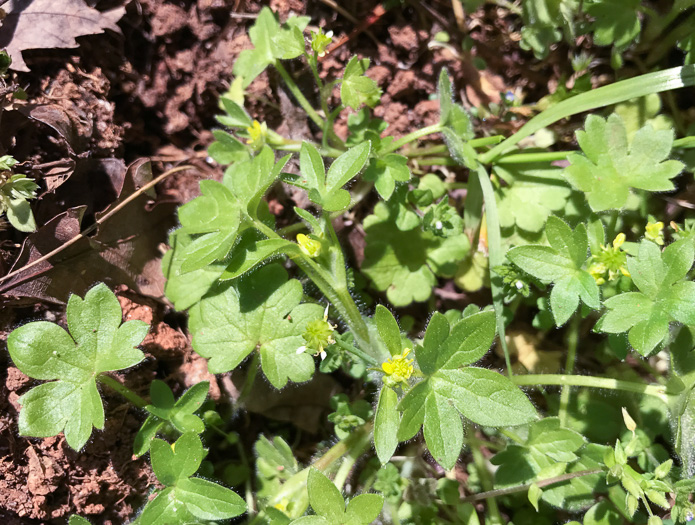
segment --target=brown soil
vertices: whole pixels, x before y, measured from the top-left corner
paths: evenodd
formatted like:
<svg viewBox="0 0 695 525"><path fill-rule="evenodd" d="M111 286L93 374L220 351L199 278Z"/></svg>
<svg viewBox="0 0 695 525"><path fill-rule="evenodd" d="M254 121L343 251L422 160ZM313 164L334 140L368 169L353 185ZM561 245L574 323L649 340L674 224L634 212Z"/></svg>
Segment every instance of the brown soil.
<svg viewBox="0 0 695 525"><path fill-rule="evenodd" d="M35 51L25 55L33 72L17 75L17 82L26 89L29 105L4 114L0 142L5 151L24 161L24 171L41 181L40 221L43 225L68 207L87 206L82 228L117 199L124 180L124 164L104 170L107 183L97 184L78 196L68 183L87 159L103 168L108 159L122 159L127 164L144 156L153 158L155 174L182 163L197 167L171 177L158 188L157 206L168 214L147 233L153 247L165 242L167 230L174 224L173 209L160 206L184 203L197 194L200 178L221 178L221 168L206 163L205 147L211 142L219 96L229 87L232 65L240 51L250 45L246 32L252 17L265 3L241 0L144 0L126 3L127 14L119 23L123 36L109 34L82 38L78 50ZM334 77L354 53L372 59L370 74L384 90L383 103L374 112L390 124L389 133L398 136L438 120L438 103L432 99L441 67L447 67L466 106L499 101L500 92L523 91L531 97L547 91L546 83L564 71L522 71L521 63L529 58L510 35L513 28L506 12L493 7L474 13L465 21L471 37L477 44L475 54L489 64L486 71L472 67L472 55L456 46L428 48L435 33L445 30L458 40L462 36L449 12L449 2L415 2L389 12L321 63L322 76ZM133 516L156 481L147 460L132 457L132 442L145 416L105 388L106 424L79 453L70 450L62 436L38 440L19 437L17 429L18 398L33 382L12 366L6 351L0 352L0 523L62 523L74 512L100 523L123 523ZM224 375L219 381L207 371L206 362L192 353L181 316L172 312L158 288L115 273L97 277L118 290L126 319L143 319L153 327L143 345L149 359L123 376L130 387L145 397L152 378L164 379L177 394L203 379L211 382L211 399L224 403L237 394L234 377ZM247 107L251 114L294 138L311 138L317 131L304 120L298 120L292 97L280 89L274 73L264 73L250 86ZM299 399L308 395L325 400L340 387L328 377L291 392L289 397L276 394L251 411L282 420L303 420L307 431L316 433L320 416L325 417L326 406L308 407ZM15 289L6 290L0 329L5 337L16 325L35 319L60 320L65 296L51 296L26 286L19 295ZM356 27L322 1L272 0L270 4L283 21L290 12L312 15L312 23L334 30L336 40L351 33ZM26 236L9 228L0 232L0 273L9 271ZM357 0L339 3L359 20L364 20L377 3ZM271 202L274 214L292 208L288 196L280 190ZM358 253L362 240L359 230L346 232ZM50 110L31 114L32 106L50 103ZM339 119L339 134L346 121L347 111ZM152 210L153 202L132 205ZM155 254L147 263L157 271ZM262 425L245 423L257 433ZM250 446L255 434L243 438ZM122 237L141 234L133 230ZM485 126L497 125L493 118Z"/></svg>

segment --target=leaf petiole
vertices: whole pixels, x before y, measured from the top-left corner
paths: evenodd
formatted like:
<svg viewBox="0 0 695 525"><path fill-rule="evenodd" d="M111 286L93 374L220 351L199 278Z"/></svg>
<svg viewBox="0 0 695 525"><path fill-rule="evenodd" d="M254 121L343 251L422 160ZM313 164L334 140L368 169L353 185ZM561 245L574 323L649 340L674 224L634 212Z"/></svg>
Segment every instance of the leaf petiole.
<svg viewBox="0 0 695 525"><path fill-rule="evenodd" d="M143 398L111 376L110 376L103 373L96 376L96 380L104 385L105 385L119 393L134 405L139 408L144 409L149 403Z"/></svg>

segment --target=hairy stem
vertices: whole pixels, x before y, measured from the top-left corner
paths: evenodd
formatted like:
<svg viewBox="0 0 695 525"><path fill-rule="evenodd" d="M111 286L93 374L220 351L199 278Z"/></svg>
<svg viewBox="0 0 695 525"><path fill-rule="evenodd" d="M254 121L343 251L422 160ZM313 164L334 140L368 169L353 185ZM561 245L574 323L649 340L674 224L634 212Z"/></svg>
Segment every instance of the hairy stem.
<svg viewBox="0 0 695 525"><path fill-rule="evenodd" d="M378 366L379 362L373 357L353 346L345 343L337 339L336 344L351 354L362 359L373 366Z"/></svg>
<svg viewBox="0 0 695 525"><path fill-rule="evenodd" d="M440 122L433 125L425 127L410 133L395 141L387 148L382 151L382 155L395 151L409 143L428 135L441 132L443 128Z"/></svg>
<svg viewBox="0 0 695 525"><path fill-rule="evenodd" d="M284 67L279 61L276 60L275 67L290 91L309 117L320 129L324 130L326 124L324 120L311 105L299 88L294 80Z"/></svg>
<svg viewBox="0 0 695 525"><path fill-rule="evenodd" d="M353 333L359 346L368 351L371 350L369 330L362 315L349 292L345 283L336 283L333 275L319 265L310 257L302 253L289 256L297 265L306 274L333 305ZM273 229L257 220L253 220L253 226L269 238L281 238Z"/></svg>
<svg viewBox="0 0 695 525"><path fill-rule="evenodd" d="M570 323L569 330L567 337L567 355L564 373L571 374L574 370L576 358L576 353L579 337L579 331L581 320L581 316L576 312ZM566 426L568 409L570 398L571 389L569 385L565 384L562 388L560 400L559 417L561 426Z"/></svg>
<svg viewBox="0 0 695 525"><path fill-rule="evenodd" d="M646 385L646 384L608 378L576 375L554 374L530 374L528 375L516 375L511 378L514 383L520 386L532 386L547 385L572 386L624 391L648 395L656 397L666 402L668 398L666 391L666 387L662 385Z"/></svg>
<svg viewBox="0 0 695 525"><path fill-rule="evenodd" d="M483 489L487 492L492 492L493 482L492 477L488 469L483 455L480 449L475 430L471 424L467 422L466 427L466 435L469 436L468 441L476 469L478 473ZM497 503L493 495L487 503L490 518L489 523L495 525L502 525L503 521Z"/></svg>
<svg viewBox="0 0 695 525"><path fill-rule="evenodd" d="M515 493L528 491L531 484L527 484L509 488L493 490L482 493L472 495L461 499L460 502L465 503L470 503L496 497L504 496ZM604 471L600 469L592 469L563 474L555 477L534 482L539 487L543 487L567 481L576 478L600 473Z"/></svg>

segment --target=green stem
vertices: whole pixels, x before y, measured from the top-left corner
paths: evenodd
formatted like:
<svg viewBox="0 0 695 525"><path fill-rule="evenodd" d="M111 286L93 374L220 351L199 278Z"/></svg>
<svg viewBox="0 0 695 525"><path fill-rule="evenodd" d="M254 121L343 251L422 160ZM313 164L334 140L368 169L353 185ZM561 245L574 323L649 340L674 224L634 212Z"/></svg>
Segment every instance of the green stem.
<svg viewBox="0 0 695 525"><path fill-rule="evenodd" d="M363 352L357 348L346 343L340 340L336 340L336 344L345 350L349 353L355 356L360 358L368 363L373 366L378 366L379 362L373 357Z"/></svg>
<svg viewBox="0 0 695 525"><path fill-rule="evenodd" d="M329 467L355 446L361 447L366 435L367 440L371 435L373 424L369 423L356 430L347 437L339 442L328 450L323 456L313 463L313 467L321 471L325 471Z"/></svg>
<svg viewBox="0 0 695 525"><path fill-rule="evenodd" d="M366 433L352 446L348 452L347 456L343 461L334 478L334 483L339 490L341 491L350 472L357 461L371 444L371 437L369 433Z"/></svg>
<svg viewBox="0 0 695 525"><path fill-rule="evenodd" d="M666 391L666 387L662 385L652 385L608 378L576 375L554 374L530 374L526 375L516 375L512 377L512 381L519 386L530 386L547 385L572 386L624 391L648 395L656 397L666 402L668 398Z"/></svg>
<svg viewBox="0 0 695 525"><path fill-rule="evenodd" d="M504 288L499 275L493 274L492 269L503 264L505 260L505 252L502 248L500 224L496 206L496 201L493 187L486 169L480 164L477 170L477 177L482 191L485 208L489 254L489 262L491 289L493 297L493 304L496 316L498 334L503 351L508 375L513 377L510 354L506 340L506 331L503 314L504 302Z"/></svg>
<svg viewBox="0 0 695 525"><path fill-rule="evenodd" d="M250 393L255 381L259 366L260 355L259 351L253 351L252 354L252 359L249 365L247 376L237 401L238 404L242 404L246 399Z"/></svg>
<svg viewBox="0 0 695 525"><path fill-rule="evenodd" d="M402 153L409 158L416 157L421 157L431 155L441 154L449 152L447 146L442 144L443 145L436 145L409 149L405 152ZM504 138L501 134L488 137L482 137L468 141L469 145L474 148L479 148L500 143Z"/></svg>
<svg viewBox="0 0 695 525"><path fill-rule="evenodd" d="M517 153L503 156L495 162L498 164L521 164L530 163L549 162L565 160L570 152L564 151L555 151L551 152L539 152Z"/></svg>
<svg viewBox="0 0 695 525"><path fill-rule="evenodd" d="M138 408L144 409L149 403L143 398L111 376L106 375L103 373L96 376L96 380L114 390L120 394Z"/></svg>
<svg viewBox="0 0 695 525"><path fill-rule="evenodd" d="M325 128L325 122L311 105L299 88L291 76L280 62L276 61L274 65L280 75L290 91L312 121L322 130Z"/></svg>
<svg viewBox="0 0 695 525"><path fill-rule="evenodd" d="M369 330L359 309L352 298L346 285L335 283L332 275L320 266L310 257L302 253L289 256L314 283L321 291L337 310L342 319L346 322L353 333L359 346L366 349L371 349ZM269 238L281 238L274 230L260 221L252 219L254 227Z"/></svg>
<svg viewBox="0 0 695 525"><path fill-rule="evenodd" d="M395 151L409 143L428 135L441 132L443 128L440 122L433 125L422 128L408 134L395 141L387 148L380 153L383 155Z"/></svg>
<svg viewBox="0 0 695 525"><path fill-rule="evenodd" d="M460 166L460 164L450 157L424 157L417 160L417 165L422 166Z"/></svg>
<svg viewBox="0 0 695 525"><path fill-rule="evenodd" d="M284 151L297 153L301 151L301 146L303 141L288 141L288 142L277 144L269 144L270 146L279 151ZM341 155L345 151L331 147L325 147L314 144L314 145L322 156L335 158Z"/></svg>
<svg viewBox="0 0 695 525"><path fill-rule="evenodd" d="M493 485L492 477L488 469L483 455L478 445L477 438L475 435L475 430L470 423L466 423L466 435L470 436L469 441L470 449L473 457L474 463L480 479L482 488L488 493L492 491ZM503 521L496 500L493 496L489 498L487 503L490 517L489 523L493 525L502 525Z"/></svg>
<svg viewBox="0 0 695 525"><path fill-rule="evenodd" d="M493 490L486 492L472 495L461 499L460 503L472 503L474 502L521 492L526 492L530 488L531 484L527 484L514 487ZM539 487L543 487L567 481L576 478L601 473L604 471L600 469L592 469L568 473L555 477L534 482Z"/></svg>
<svg viewBox="0 0 695 525"><path fill-rule="evenodd" d="M574 370L577 349L579 337L579 331L581 320L581 316L576 312L571 321L567 338L567 347L568 349L566 362L564 370L566 374L571 374ZM571 389L569 385L565 384L562 388L560 399L559 416L561 426L566 426L567 420Z"/></svg>
<svg viewBox="0 0 695 525"><path fill-rule="evenodd" d="M695 148L695 136L688 136L674 141L672 147L675 148Z"/></svg>

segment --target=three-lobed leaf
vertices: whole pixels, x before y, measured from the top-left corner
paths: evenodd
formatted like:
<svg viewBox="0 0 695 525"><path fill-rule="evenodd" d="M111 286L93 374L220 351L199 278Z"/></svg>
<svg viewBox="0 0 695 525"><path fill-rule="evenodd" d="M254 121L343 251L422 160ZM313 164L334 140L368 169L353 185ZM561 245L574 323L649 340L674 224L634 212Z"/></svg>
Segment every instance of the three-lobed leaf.
<svg viewBox="0 0 695 525"><path fill-rule="evenodd" d="M165 487L152 501L148 502L138 519L138 523L150 525L170 525L174 523L188 523L200 520L215 520L228 519L246 512L246 504L235 492L209 481L192 477L199 468L205 453L200 439L196 433L187 431L173 445L159 439L153 440L151 448L151 460L153 469L158 479Z"/></svg>
<svg viewBox="0 0 695 525"><path fill-rule="evenodd" d="M586 226L582 223L573 230L561 219L550 215L546 224L546 234L550 246L530 245L514 247L507 254L508 259L522 270L546 283L555 283L549 299L555 321L558 326L563 325L576 310L580 300L592 309L600 308L600 292L595 280L583 267L587 262L589 241Z"/></svg>
<svg viewBox="0 0 695 525"><path fill-rule="evenodd" d="M522 392L507 378L494 371L466 366L478 360L489 348L496 334L496 323L494 311L471 314L452 326L443 314L435 313L429 323L421 346L416 347L416 357L418 365L426 377L407 392L398 407L402 416L396 438L401 442L410 439L422 428L426 444L435 459L445 468L452 468L460 453L463 440L462 416L476 423L487 426L513 426L530 422L537 417L534 407Z"/></svg>
<svg viewBox="0 0 695 525"><path fill-rule="evenodd" d="M374 107L380 101L381 91L376 82L365 75L370 63L369 59L353 56L345 67L340 90L341 101L346 106L357 109L364 104L370 107Z"/></svg>
<svg viewBox="0 0 695 525"><path fill-rule="evenodd" d="M19 434L37 437L55 436L63 430L67 442L74 450L79 450L91 436L93 426L100 429L104 427L104 410L95 379L100 373L128 368L142 361L144 355L136 347L145 337L149 328L143 321L122 322L122 312L118 300L105 284L99 284L87 292L84 299L72 294L67 304L67 323L70 334L58 326L47 322L29 323L14 330L8 338L8 348L15 365L23 372L32 378L52 381L35 387L22 396L19 401L22 406L19 419Z"/></svg>
<svg viewBox="0 0 695 525"><path fill-rule="evenodd" d="M335 485L324 475L314 468L310 468L308 473L307 488L310 504L316 515L302 517L291 522L294 525L320 524L324 525L331 524L368 525L376 520L381 512L384 500L382 495L374 494L365 494L359 495L349 501L346 508L344 499Z"/></svg>
<svg viewBox="0 0 695 525"><path fill-rule="evenodd" d="M670 323L677 322L688 325L695 324L695 304L692 299L695 295L695 282L684 280L695 258L695 247L690 239L684 239L671 244L662 251L655 243L645 240L641 243L636 257L628 257L627 266L634 283L640 291L623 293L612 297L604 302L607 310L596 325L595 330L610 333L628 332L629 344L642 355L649 355L668 335Z"/></svg>

